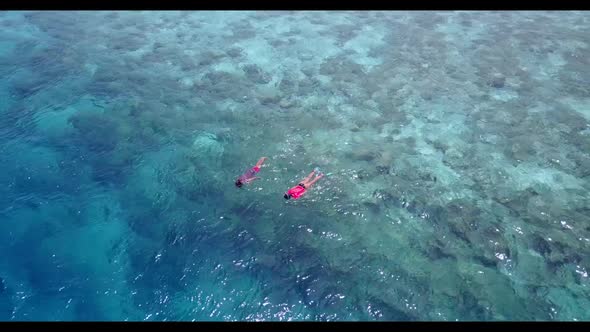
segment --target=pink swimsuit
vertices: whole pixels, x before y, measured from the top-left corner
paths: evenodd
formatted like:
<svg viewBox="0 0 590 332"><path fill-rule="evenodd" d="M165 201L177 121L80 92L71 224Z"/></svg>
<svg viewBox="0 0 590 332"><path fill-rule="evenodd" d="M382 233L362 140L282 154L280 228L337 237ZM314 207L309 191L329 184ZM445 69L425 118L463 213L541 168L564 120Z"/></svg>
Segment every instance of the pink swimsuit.
<svg viewBox="0 0 590 332"><path fill-rule="evenodd" d="M304 185L302 184L298 184L298 185L291 188L287 191L287 194L291 196L293 199L297 199L301 197L306 191L306 189Z"/></svg>
<svg viewBox="0 0 590 332"><path fill-rule="evenodd" d="M245 173L238 178L241 182L247 182L253 179L258 172L260 171L260 167L256 166L253 167L245 172Z"/></svg>

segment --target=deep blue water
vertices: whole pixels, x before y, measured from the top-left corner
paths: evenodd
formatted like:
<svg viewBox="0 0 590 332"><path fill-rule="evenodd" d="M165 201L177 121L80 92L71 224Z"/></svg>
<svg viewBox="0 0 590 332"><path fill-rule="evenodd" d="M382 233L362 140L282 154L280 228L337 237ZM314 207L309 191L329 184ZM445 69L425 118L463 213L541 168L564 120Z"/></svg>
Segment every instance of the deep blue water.
<svg viewBox="0 0 590 332"><path fill-rule="evenodd" d="M590 14L581 12L0 12L0 259L0 320L159 320L322 320L590 320L590 212ZM285 201L283 193L317 167L327 174L300 199ZM269 157L255 182L239 189L233 185L236 178L263 156Z"/></svg>

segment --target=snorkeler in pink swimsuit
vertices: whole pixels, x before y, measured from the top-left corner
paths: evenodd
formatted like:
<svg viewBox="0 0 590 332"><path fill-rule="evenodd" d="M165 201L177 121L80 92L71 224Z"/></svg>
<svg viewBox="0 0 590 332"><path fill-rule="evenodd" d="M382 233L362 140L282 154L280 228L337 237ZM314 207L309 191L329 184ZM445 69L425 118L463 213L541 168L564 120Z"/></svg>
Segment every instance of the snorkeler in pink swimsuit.
<svg viewBox="0 0 590 332"><path fill-rule="evenodd" d="M284 198L287 199L293 198L295 200L301 197L306 191L309 188L317 181L325 175L317 170L313 170L307 177L301 181L298 185L291 188L284 194ZM316 178L311 179L316 172L317 172Z"/></svg>
<svg viewBox="0 0 590 332"><path fill-rule="evenodd" d="M247 184L256 179L260 179L256 175L260 170L260 168L266 159L268 159L267 157L263 157L258 160L258 161L255 166L251 168L244 173L236 180L235 185L240 188L244 183Z"/></svg>

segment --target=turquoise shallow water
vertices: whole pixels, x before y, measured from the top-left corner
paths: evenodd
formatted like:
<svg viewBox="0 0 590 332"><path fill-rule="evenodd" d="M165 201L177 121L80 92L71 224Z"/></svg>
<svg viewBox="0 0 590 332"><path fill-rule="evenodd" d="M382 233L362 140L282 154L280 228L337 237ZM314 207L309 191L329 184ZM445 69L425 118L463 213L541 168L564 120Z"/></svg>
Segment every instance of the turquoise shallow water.
<svg viewBox="0 0 590 332"><path fill-rule="evenodd" d="M240 12L0 12L0 249L0 320L249 320L589 320L590 218L590 15L583 12ZM284 201L282 194L316 167L327 173L301 200ZM233 180L262 156L269 157L255 182L238 190Z"/></svg>

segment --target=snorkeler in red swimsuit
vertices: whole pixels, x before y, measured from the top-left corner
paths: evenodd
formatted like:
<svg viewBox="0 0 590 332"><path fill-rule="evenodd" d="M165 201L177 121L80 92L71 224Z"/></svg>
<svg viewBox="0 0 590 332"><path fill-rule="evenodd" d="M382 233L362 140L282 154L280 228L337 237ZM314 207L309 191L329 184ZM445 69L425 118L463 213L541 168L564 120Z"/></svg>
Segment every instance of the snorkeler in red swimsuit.
<svg viewBox="0 0 590 332"><path fill-rule="evenodd" d="M238 187L242 187L243 183L247 184L254 180L259 179L256 175L260 170L260 168L266 159L268 159L267 157L263 157L258 160L258 161L255 166L251 168L244 173L236 180L235 185Z"/></svg>
<svg viewBox="0 0 590 332"><path fill-rule="evenodd" d="M297 199L301 197L306 191L309 188L317 181L325 175L320 172L315 170L314 169L307 177L301 181L298 185L291 188L284 194L284 199L291 199L289 198ZM316 172L318 173L315 178L311 179Z"/></svg>

